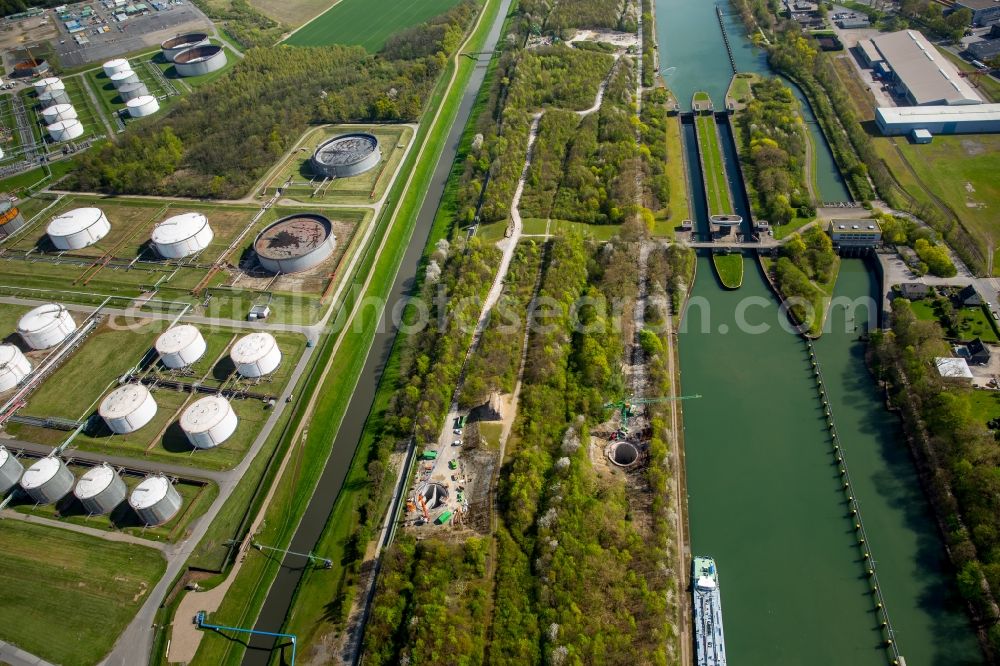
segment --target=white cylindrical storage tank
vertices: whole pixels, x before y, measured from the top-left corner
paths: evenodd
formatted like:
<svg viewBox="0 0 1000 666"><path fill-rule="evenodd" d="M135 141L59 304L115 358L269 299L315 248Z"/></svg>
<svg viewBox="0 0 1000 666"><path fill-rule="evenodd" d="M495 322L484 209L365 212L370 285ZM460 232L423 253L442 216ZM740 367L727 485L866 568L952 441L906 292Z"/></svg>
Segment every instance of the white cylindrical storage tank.
<svg viewBox="0 0 1000 666"><path fill-rule="evenodd" d="M156 402L149 390L143 384L126 384L116 389L106 396L100 406L98 412L111 431L117 434L126 434L139 429L151 421L155 415L157 410Z"/></svg>
<svg viewBox="0 0 1000 666"><path fill-rule="evenodd" d="M174 62L176 56L183 51L199 46L209 45L210 41L206 33L185 33L187 34L178 35L161 43L161 48L166 61Z"/></svg>
<svg viewBox="0 0 1000 666"><path fill-rule="evenodd" d="M24 226L26 222L18 207L14 206L10 201L0 201L0 238L8 236ZM0 156L2 156L2 151L0 151Z"/></svg>
<svg viewBox="0 0 1000 666"><path fill-rule="evenodd" d="M239 339L233 346L230 355L238 373L243 377L254 378L263 376L272 373L280 364L282 356L276 340L271 334L264 332L254 332Z"/></svg>
<svg viewBox="0 0 1000 666"><path fill-rule="evenodd" d="M84 128L78 119L70 119L56 122L47 126L46 128L52 140L58 142L71 140L80 137L84 132Z"/></svg>
<svg viewBox="0 0 1000 666"><path fill-rule="evenodd" d="M65 90L65 84L59 77L46 77L34 83L33 86L36 94L40 95L40 94L54 90Z"/></svg>
<svg viewBox="0 0 1000 666"><path fill-rule="evenodd" d="M53 89L39 94L38 99L43 109L56 104L66 104L70 103L70 98L65 89Z"/></svg>
<svg viewBox="0 0 1000 666"><path fill-rule="evenodd" d="M124 103L139 97L149 95L148 87L143 82L138 82L136 83L128 83L123 85L117 89L119 96Z"/></svg>
<svg viewBox="0 0 1000 666"><path fill-rule="evenodd" d="M195 326L188 324L183 324L172 327L159 336L155 344L155 349L159 353L161 361L167 368L176 369L188 366L199 360L206 351L207 344L203 336Z"/></svg>
<svg viewBox="0 0 1000 666"><path fill-rule="evenodd" d="M47 234L54 246L60 250L74 250L84 248L102 239L110 230L110 222L102 210L94 207L85 207L71 210L52 219L47 228Z"/></svg>
<svg viewBox="0 0 1000 666"><path fill-rule="evenodd" d="M221 46L209 44L186 49L176 54L173 58L176 73L182 77L203 75L223 68L228 61L224 50Z"/></svg>
<svg viewBox="0 0 1000 666"><path fill-rule="evenodd" d="M103 64L103 70L106 76L110 78L115 74L121 71L132 70L131 66L127 60L119 58L117 59L113 59L108 61Z"/></svg>
<svg viewBox="0 0 1000 666"><path fill-rule="evenodd" d="M17 485L23 474L23 467L13 454L0 444L0 496L4 495Z"/></svg>
<svg viewBox="0 0 1000 666"><path fill-rule="evenodd" d="M212 448L219 445L231 436L238 426L238 419L228 400L220 395L212 395L200 399L189 406L184 412L180 420L180 425L192 446L201 449Z"/></svg>
<svg viewBox="0 0 1000 666"><path fill-rule="evenodd" d="M127 488L124 481L111 466L106 463L102 463L86 472L77 482L73 492L84 508L90 514L109 514L126 498Z"/></svg>
<svg viewBox="0 0 1000 666"><path fill-rule="evenodd" d="M188 256L204 249L210 244L214 237L214 233L208 223L207 217L200 213L190 212L173 216L156 225L152 233L151 238L156 250L162 257L177 259Z"/></svg>
<svg viewBox="0 0 1000 666"><path fill-rule="evenodd" d="M75 479L73 474L62 460L54 456L50 456L37 461L24 472L20 481L21 486L37 504L51 504L57 502L70 492Z"/></svg>
<svg viewBox="0 0 1000 666"><path fill-rule="evenodd" d="M117 72L109 77L116 90L127 84L139 83L140 79L136 73L130 69Z"/></svg>
<svg viewBox="0 0 1000 666"><path fill-rule="evenodd" d="M180 508L182 501L180 495L165 476L157 475L146 478L134 488L129 498L129 503L143 522L149 526L160 525L170 520Z"/></svg>
<svg viewBox="0 0 1000 666"><path fill-rule="evenodd" d="M150 95L144 95L128 101L126 105L129 113L132 118L136 118L145 117L153 114L159 110L159 104L156 98Z"/></svg>
<svg viewBox="0 0 1000 666"><path fill-rule="evenodd" d="M62 304L50 303L35 308L22 316L18 323L18 333L29 347L36 350L48 349L61 343L71 335L76 329L76 323L67 309Z"/></svg>
<svg viewBox="0 0 1000 666"><path fill-rule="evenodd" d="M75 108L72 104L57 104L42 110L43 122L49 125L60 121L73 120L78 118L78 114Z"/></svg>
<svg viewBox="0 0 1000 666"><path fill-rule="evenodd" d="M8 344L1 344L0 349L0 392L4 392L14 388L31 373L31 364L18 347Z"/></svg>

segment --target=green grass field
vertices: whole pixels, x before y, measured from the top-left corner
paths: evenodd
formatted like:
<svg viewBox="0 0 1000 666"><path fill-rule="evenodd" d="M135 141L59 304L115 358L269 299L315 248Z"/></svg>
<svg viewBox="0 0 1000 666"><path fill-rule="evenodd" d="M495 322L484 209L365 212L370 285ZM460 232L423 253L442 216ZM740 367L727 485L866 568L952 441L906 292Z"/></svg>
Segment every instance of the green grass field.
<svg viewBox="0 0 1000 666"><path fill-rule="evenodd" d="M97 663L111 648L120 633L131 619L152 586L165 570L165 562L158 551L140 546L111 542L67 531L6 519L0 526L0 547L5 563L0 579L4 587L3 601L0 605L0 637L46 660L66 666L87 666Z"/></svg>
<svg viewBox="0 0 1000 666"><path fill-rule="evenodd" d="M695 120L707 201L710 215L733 214L733 209L728 184L726 178L722 153L715 121L712 115L696 115Z"/></svg>
<svg viewBox="0 0 1000 666"><path fill-rule="evenodd" d="M402 29L416 25L441 14L458 4L458 0L384 0L374 7L368 0L342 0L291 36L284 42L294 46L320 46L334 44L359 45L371 52L379 51L389 36Z"/></svg>
<svg viewBox="0 0 1000 666"><path fill-rule="evenodd" d="M736 253L731 254L713 254L713 263L720 280L725 287L729 289L735 289L740 287L742 283L744 270L742 254Z"/></svg>
<svg viewBox="0 0 1000 666"><path fill-rule="evenodd" d="M984 250L985 257L988 247L1000 245L1000 177L1000 135L994 134L935 136L931 144L916 145L904 140L897 141L909 167L917 174L922 186L947 203Z"/></svg>

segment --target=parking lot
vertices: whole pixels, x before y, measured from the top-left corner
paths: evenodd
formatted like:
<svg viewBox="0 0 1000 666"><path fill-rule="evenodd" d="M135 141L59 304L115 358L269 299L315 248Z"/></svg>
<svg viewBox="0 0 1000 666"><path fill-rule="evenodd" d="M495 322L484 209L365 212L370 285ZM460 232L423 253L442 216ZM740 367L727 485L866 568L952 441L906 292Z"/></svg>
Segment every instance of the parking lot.
<svg viewBox="0 0 1000 666"><path fill-rule="evenodd" d="M60 7L48 13L58 32L54 47L63 66L69 68L100 62L125 54L155 47L164 40L176 34L193 30L212 31L211 23L188 0L106 0L102 2L79 3Z"/></svg>

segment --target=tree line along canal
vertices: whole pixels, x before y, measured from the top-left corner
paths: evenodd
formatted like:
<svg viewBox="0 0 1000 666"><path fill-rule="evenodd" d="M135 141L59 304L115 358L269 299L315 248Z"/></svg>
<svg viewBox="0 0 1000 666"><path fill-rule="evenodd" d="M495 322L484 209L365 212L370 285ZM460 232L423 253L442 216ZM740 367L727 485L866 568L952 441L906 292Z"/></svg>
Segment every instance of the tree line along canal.
<svg viewBox="0 0 1000 666"><path fill-rule="evenodd" d="M692 554L712 555L719 565L728 653L741 664L884 664L892 663L863 552L871 552L897 645L908 666L982 663L982 656L956 590L951 569L896 417L887 411L864 361L865 343L858 338L878 319L863 303L879 303L879 279L862 259L843 259L834 297L859 306L832 308L827 331L813 347L843 449L850 462L851 491L864 515L868 551L860 548L853 520L806 343L783 327L779 305L756 262L747 257L743 286L736 291L721 288L707 254L698 259L698 273L679 335L683 390L704 394L705 398L684 404L684 435ZM687 103L696 89L708 91L718 106L733 75L713 3L685 3L680 0L656 0L656 15L661 69L676 98ZM806 104L802 108L816 148L819 193L825 201L847 200L846 188ZM771 76L764 55L745 39L745 30L726 0L719 0L737 68ZM683 125L693 216L701 236L707 229L707 210L692 124ZM736 159L726 122L719 126L728 172ZM739 187L733 189L735 212L746 214L745 192Z"/></svg>

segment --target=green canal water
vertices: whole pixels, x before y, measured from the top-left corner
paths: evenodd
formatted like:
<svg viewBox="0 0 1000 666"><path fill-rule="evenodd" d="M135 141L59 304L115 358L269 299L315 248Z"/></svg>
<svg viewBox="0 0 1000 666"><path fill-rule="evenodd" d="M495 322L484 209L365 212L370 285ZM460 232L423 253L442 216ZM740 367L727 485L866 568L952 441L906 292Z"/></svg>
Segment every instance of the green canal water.
<svg viewBox="0 0 1000 666"><path fill-rule="evenodd" d="M679 339L683 393L702 393L703 399L685 402L684 413L690 531L693 553L715 556L719 566L727 648L733 664L863 666L890 663L870 586L854 529L804 341L782 328L783 317L754 257L746 256L744 286L731 292L719 284L707 255L702 257ZM857 339L870 320L867 307L832 309L827 332L815 346L865 524L896 641L909 666L962 666L982 663L976 640L952 584L953 576L896 417L885 410L864 361L864 344ZM679 99L689 99L695 89L707 89L716 101L722 99L731 71L721 39L713 3L656 0L661 63ZM835 297L877 300L877 279L860 259L843 260ZM737 18L729 16L729 33L740 69L766 72L766 63L745 40ZM702 227L707 221L703 192L696 186L692 196L693 216ZM839 184L820 178L824 200L836 199ZM687 154L691 183L699 183L697 159ZM669 71L672 61L687 64Z"/></svg>

